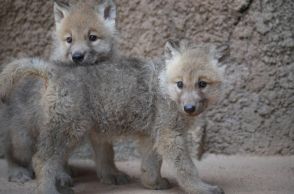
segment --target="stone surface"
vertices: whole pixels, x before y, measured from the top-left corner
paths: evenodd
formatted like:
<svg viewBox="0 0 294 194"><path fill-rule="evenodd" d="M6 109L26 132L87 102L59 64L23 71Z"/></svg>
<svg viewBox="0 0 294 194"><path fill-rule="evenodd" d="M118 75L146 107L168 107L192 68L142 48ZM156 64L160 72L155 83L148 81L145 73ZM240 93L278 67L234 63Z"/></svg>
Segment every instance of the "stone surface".
<svg viewBox="0 0 294 194"><path fill-rule="evenodd" d="M195 0L191 1L163 0L158 1L148 0L117 0L118 8L118 28L120 32L119 44L122 52L128 55L143 56L150 58L161 56L163 52L163 46L167 39L187 37L196 42L226 43L231 47L222 62L226 67L226 85L223 99L217 107L210 110L206 116L206 122L204 129L204 144L201 149L215 153L233 154L238 153L248 153L273 155L278 154L286 155L294 154L294 36L294 0L277 1L273 0L262 0L258 1L246 0ZM25 56L41 56L48 57L50 52L51 30L53 30L52 1L42 0L5 0L1 2L0 13L0 63L6 62L14 58Z"/></svg>

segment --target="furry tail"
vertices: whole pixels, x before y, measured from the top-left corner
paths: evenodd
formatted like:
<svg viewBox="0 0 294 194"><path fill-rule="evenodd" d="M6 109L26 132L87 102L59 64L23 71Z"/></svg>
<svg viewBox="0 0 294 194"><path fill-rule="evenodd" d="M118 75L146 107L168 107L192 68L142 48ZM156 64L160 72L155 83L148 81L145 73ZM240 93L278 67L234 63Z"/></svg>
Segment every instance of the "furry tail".
<svg viewBox="0 0 294 194"><path fill-rule="evenodd" d="M10 94L13 88L15 83L16 83L23 77L28 75L32 75L37 76L43 79L47 82L48 80L48 72L49 74L48 67L48 63L43 60L36 58L26 58L22 59L16 60L6 65L0 75L0 98L2 102L5 102L5 100Z"/></svg>

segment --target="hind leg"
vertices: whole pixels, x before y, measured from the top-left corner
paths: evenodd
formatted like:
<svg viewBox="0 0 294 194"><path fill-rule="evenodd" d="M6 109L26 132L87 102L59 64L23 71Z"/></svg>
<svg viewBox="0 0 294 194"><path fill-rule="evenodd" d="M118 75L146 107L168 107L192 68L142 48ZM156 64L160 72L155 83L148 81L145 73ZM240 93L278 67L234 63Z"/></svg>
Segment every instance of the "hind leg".
<svg viewBox="0 0 294 194"><path fill-rule="evenodd" d="M6 149L6 156L8 164L8 180L12 182L24 183L33 179L34 175L32 168L33 143L33 142L26 130L27 129L21 128L15 128L15 131L14 129L9 132L8 143Z"/></svg>
<svg viewBox="0 0 294 194"><path fill-rule="evenodd" d="M7 148L7 154L6 156L8 164L8 180L11 182L24 183L31 180L35 177L35 174L32 167L32 158L34 153L33 150L32 141L24 137L20 139L22 140L17 142L13 141ZM58 184L62 186L73 186L73 182L70 175L69 174L65 169L67 164L65 163L63 168L59 169L56 176L58 181ZM12 138L13 139L17 137Z"/></svg>
<svg viewBox="0 0 294 194"><path fill-rule="evenodd" d="M161 175L161 171L162 159L160 155L153 149L153 145L151 142L150 138L145 138L140 140L140 149L142 158L141 169L141 182L146 188L158 190L163 189L167 189L171 187L170 183L169 182L166 178L162 178Z"/></svg>
<svg viewBox="0 0 294 194"><path fill-rule="evenodd" d="M102 141L102 137L97 134L96 132L92 131L90 138L92 147L93 147L96 166L97 175L100 179L102 183L109 184L114 184L116 185L125 184L129 182L129 176L122 172L117 169L114 162L114 152L112 144L108 142L104 141Z"/></svg>

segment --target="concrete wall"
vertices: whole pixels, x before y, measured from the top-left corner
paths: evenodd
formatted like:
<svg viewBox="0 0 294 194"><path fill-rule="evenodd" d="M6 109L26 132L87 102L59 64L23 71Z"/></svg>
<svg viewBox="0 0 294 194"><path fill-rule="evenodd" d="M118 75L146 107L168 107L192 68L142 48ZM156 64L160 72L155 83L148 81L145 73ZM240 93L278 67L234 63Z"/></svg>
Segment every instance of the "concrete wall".
<svg viewBox="0 0 294 194"><path fill-rule="evenodd" d="M294 154L294 4L293 0L217 0L128 0L117 0L118 10L118 28L120 32L120 47L126 55L143 56L150 58L162 55L164 43L167 39L187 37L197 42L228 43L230 47L223 62L227 68L226 72L227 84L224 98L219 105L207 113L203 131L204 143L202 149L209 152L230 154L243 153L266 154ZM2 0L0 8L0 62L5 62L17 57L28 56L48 56L50 52L51 30L53 30L52 1L40 0Z"/></svg>

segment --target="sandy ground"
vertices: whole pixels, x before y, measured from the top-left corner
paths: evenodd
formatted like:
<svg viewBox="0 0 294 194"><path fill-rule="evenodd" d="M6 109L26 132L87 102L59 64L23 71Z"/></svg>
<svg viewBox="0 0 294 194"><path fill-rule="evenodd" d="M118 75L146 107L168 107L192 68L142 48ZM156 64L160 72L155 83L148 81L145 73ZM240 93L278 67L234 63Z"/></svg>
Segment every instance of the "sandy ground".
<svg viewBox="0 0 294 194"><path fill-rule="evenodd" d="M202 179L210 183L216 184L220 186L225 190L226 194L294 194L294 156L288 157L271 157L221 156L209 155L200 162L196 162ZM77 194L179 194L183 193L176 183L174 178L174 171L172 167L169 163L164 163L162 171L163 175L169 178L173 184L173 188L165 191L156 191L144 189L140 184L138 177L139 177L140 161L118 162L117 164L120 169L133 177L130 184L120 186L108 185L101 185L96 177L93 162L88 160L72 161L75 174L75 185L74 189ZM7 164L4 160L0 160L0 194L29 194L34 193L36 185L34 180L24 184L9 183L6 179Z"/></svg>

